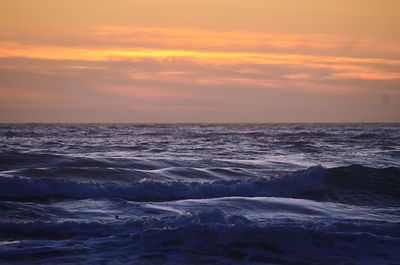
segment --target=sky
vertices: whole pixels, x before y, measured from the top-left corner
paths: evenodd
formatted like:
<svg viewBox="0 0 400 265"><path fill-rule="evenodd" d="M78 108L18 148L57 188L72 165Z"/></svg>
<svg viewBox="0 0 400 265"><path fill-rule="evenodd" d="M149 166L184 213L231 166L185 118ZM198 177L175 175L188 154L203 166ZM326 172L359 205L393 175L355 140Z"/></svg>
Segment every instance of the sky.
<svg viewBox="0 0 400 265"><path fill-rule="evenodd" d="M338 0L332 1L310 0L116 0L0 0L0 122L106 122L119 123L276 122L400 122L400 0Z"/></svg>

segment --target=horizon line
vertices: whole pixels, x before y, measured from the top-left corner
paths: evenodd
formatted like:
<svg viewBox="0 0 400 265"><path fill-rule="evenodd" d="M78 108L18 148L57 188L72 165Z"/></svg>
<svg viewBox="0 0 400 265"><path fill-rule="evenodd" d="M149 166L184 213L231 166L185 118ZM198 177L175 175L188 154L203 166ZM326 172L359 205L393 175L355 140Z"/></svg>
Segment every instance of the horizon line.
<svg viewBox="0 0 400 265"><path fill-rule="evenodd" d="M122 125L194 125L198 124L203 125L224 125L247 124L251 125L254 124L315 124L400 124L400 121L370 121L338 122L322 121L312 122L308 121L304 122L292 122L294 121L286 122L270 122L266 121L260 122L248 122L244 121L228 122L89 122L91 121L85 122L4 122L0 121L0 125L62 125L72 125L93 124Z"/></svg>

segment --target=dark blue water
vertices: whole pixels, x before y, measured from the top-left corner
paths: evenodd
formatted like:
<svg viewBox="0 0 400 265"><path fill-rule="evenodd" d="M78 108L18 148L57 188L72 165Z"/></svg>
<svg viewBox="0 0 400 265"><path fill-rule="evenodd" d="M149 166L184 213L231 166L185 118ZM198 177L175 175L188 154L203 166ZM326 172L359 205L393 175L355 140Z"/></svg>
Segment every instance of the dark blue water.
<svg viewBox="0 0 400 265"><path fill-rule="evenodd" d="M327 124L149 125L4 125L0 126L0 264L7 264L400 264L400 124Z"/></svg>

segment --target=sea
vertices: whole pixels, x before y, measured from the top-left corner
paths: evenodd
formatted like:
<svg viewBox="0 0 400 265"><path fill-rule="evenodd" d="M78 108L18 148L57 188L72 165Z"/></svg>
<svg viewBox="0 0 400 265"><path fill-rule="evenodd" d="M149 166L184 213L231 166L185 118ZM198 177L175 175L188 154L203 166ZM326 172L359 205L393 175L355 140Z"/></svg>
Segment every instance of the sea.
<svg viewBox="0 0 400 265"><path fill-rule="evenodd" d="M141 265L162 264L223 264L352 265L391 265L400 264L400 124L0 124L0 264L137 264Z"/></svg>

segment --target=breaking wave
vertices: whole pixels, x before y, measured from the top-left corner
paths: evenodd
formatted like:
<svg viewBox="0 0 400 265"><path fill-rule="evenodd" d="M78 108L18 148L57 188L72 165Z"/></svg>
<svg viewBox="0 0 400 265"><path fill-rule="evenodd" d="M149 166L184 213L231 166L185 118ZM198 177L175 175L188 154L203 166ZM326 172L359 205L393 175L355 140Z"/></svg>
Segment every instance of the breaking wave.
<svg viewBox="0 0 400 265"><path fill-rule="evenodd" d="M239 196L246 197L275 197L304 198L316 200L322 200L352 204L370 204L379 203L396 204L400 203L400 169L394 167L377 169L357 165L327 169L320 167L312 167L308 169L277 177L242 180L217 181L205 183L172 181L163 182L149 179L145 179L129 184L123 184L111 182L102 183L92 182L81 182L55 178L40 178L0 177L0 199L18 201L61 199L119 198L131 201L167 201L187 199L200 199Z"/></svg>

